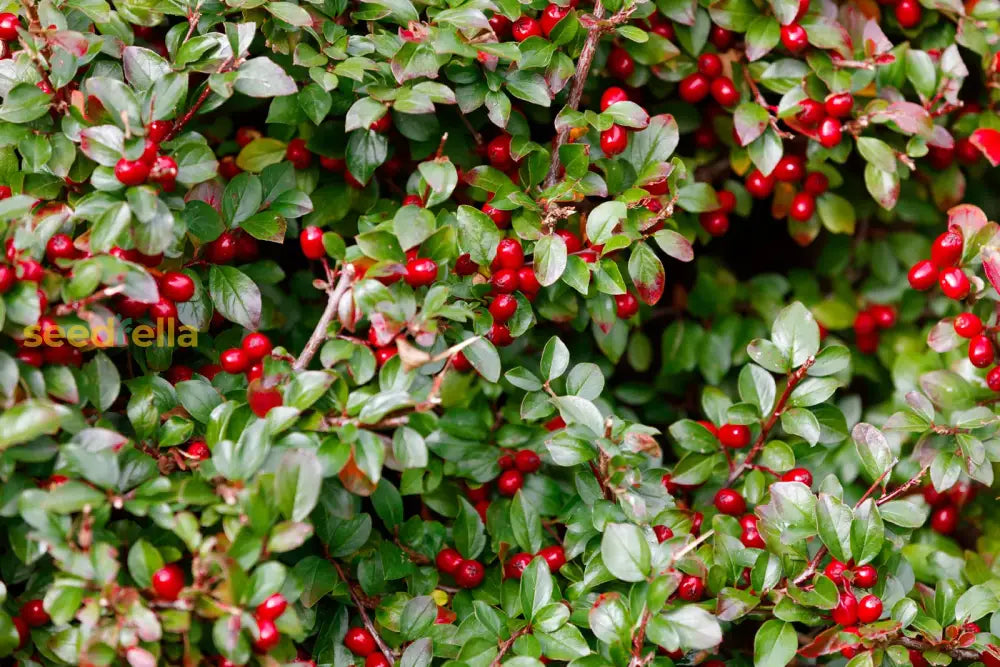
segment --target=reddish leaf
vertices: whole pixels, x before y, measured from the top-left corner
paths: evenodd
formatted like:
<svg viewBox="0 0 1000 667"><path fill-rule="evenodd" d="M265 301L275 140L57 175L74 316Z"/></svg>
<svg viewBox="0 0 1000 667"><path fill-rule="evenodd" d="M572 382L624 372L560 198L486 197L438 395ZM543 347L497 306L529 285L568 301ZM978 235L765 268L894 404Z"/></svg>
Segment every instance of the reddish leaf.
<svg viewBox="0 0 1000 667"><path fill-rule="evenodd" d="M982 229L989 222L984 212L976 206L967 204L963 204L949 209L948 214L948 226L958 226L961 230L965 239L970 239Z"/></svg>
<svg viewBox="0 0 1000 667"><path fill-rule="evenodd" d="M841 649L847 647L860 643L858 637L854 637L854 641L848 641L841 637L849 637L852 635L843 632L840 626L834 626L824 631L815 637L813 641L799 649L798 654L807 658L815 658L837 652Z"/></svg>
<svg viewBox="0 0 1000 667"><path fill-rule="evenodd" d="M980 128L973 132L970 138L972 144L977 147L995 168L1000 162L1000 131L989 128Z"/></svg>
<svg viewBox="0 0 1000 667"><path fill-rule="evenodd" d="M981 254L983 261L983 267L987 278L995 290L1000 291L1000 252L995 248L987 246L982 249Z"/></svg>

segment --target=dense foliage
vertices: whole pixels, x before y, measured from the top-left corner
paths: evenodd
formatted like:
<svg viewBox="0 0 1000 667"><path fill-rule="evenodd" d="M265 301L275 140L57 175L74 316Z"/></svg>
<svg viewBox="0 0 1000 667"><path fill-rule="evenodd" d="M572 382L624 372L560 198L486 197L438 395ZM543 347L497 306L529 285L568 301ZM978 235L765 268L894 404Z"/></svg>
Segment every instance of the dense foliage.
<svg viewBox="0 0 1000 667"><path fill-rule="evenodd" d="M0 323L0 657L29 665L322 665L655 667L847 663L852 667L1000 663L1000 531L993 469L999 458L1000 229L995 222L1000 145L999 0L596 0L365 0L21 0L0 12Z"/></svg>

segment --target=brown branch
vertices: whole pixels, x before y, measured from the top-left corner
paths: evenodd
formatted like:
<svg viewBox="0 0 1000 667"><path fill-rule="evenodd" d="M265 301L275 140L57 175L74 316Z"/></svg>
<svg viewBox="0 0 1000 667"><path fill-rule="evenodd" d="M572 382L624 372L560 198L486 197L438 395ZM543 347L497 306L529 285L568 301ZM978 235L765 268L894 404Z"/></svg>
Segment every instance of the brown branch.
<svg viewBox="0 0 1000 667"><path fill-rule="evenodd" d="M328 561L332 563L337 571L340 577L348 587L349 594L355 607L356 607L365 627L374 639L379 649L387 660L390 665L395 664L395 658L392 650L388 647L380 636L369 616L361 599L340 563L328 555L328 550L324 547Z"/></svg>
<svg viewBox="0 0 1000 667"><path fill-rule="evenodd" d="M604 29L602 25L595 25L590 28L578 60L573 85L568 98L566 106L573 110L577 110L597 46ZM547 189L555 184L558 174L559 164L559 149L565 143L569 133L569 128L563 128L558 133L552 152L549 169L544 185ZM605 9L601 0L596 1L593 16L597 19L603 18Z"/></svg>
<svg viewBox="0 0 1000 667"><path fill-rule="evenodd" d="M331 289L328 282L328 301L325 309L304 348L298 358L293 365L293 371L301 371L306 368L321 345L326 339L328 329L337 313L340 300L351 284L354 276L354 266L348 263L342 267L340 278L336 286Z"/></svg>
<svg viewBox="0 0 1000 667"><path fill-rule="evenodd" d="M728 482L730 486L746 468L750 467L754 459L763 447L770 432L776 424L782 413L792 392L798 384L806 375L809 368L815 363L815 356L810 356L803 364L788 376L786 386L767 421L763 426L752 448L742 463L737 466L730 475Z"/></svg>
<svg viewBox="0 0 1000 667"><path fill-rule="evenodd" d="M965 661L981 661L982 658L979 652L971 649L953 648L946 648L941 646L937 646L914 638L905 637L901 637L897 640L892 640L888 645L898 644L910 649L915 649L921 651L933 651L945 653L958 660Z"/></svg>
<svg viewBox="0 0 1000 667"><path fill-rule="evenodd" d="M531 625L526 625L512 634L510 638L499 643L498 648L498 654L491 663L491 667L499 667L503 658L508 651L518 638L531 632Z"/></svg>
<svg viewBox="0 0 1000 667"><path fill-rule="evenodd" d="M921 469L916 476L893 491L880 497L875 504L879 506L888 502L904 494L919 483L925 474L929 471L930 465L928 464Z"/></svg>
<svg viewBox="0 0 1000 667"><path fill-rule="evenodd" d="M630 667L638 667L645 664L645 659L643 659L641 654L645 639L647 625L651 617L648 607L644 611L637 629L633 638L632 653L632 657L629 663Z"/></svg>
<svg viewBox="0 0 1000 667"><path fill-rule="evenodd" d="M195 102L185 113L181 118L176 121L163 141L166 142L176 137L199 110L211 93L211 88L206 80L204 89ZM234 62L232 55L221 64L216 73L223 73L231 70Z"/></svg>

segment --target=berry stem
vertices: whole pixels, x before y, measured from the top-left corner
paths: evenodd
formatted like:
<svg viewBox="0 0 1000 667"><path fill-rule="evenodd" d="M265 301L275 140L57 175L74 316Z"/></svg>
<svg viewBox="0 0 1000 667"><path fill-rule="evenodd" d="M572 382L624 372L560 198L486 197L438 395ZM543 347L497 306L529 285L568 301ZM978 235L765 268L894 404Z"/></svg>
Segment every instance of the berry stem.
<svg viewBox="0 0 1000 667"><path fill-rule="evenodd" d="M204 88L199 96L192 106L186 111L182 117L175 122L163 142L167 142L176 137L199 110L211 93L211 89L206 81ZM234 62L231 56L223 62L219 67L216 73L224 73L230 71Z"/></svg>
<svg viewBox="0 0 1000 667"><path fill-rule="evenodd" d="M567 107L575 111L579 104L597 46L599 40L604 31L599 24L594 24L589 30L578 60L572 88L567 101ZM556 182L558 175L559 163L559 150L569 135L569 128L563 128L558 132L552 152L548 174L544 184L545 188L552 187ZM601 0L597 0L594 9L593 16L597 19L603 18L605 10Z"/></svg>
<svg viewBox="0 0 1000 667"><path fill-rule="evenodd" d="M520 637L531 632L531 628L530 624L517 630L506 640L500 641L498 645L498 653L491 663L491 667L499 667L503 658L516 641Z"/></svg>
<svg viewBox="0 0 1000 667"><path fill-rule="evenodd" d="M324 551L326 551L327 560L333 564L343 582L346 584L352 601L362 619L364 626L374 639L380 651L385 657L390 665L395 664L395 657L392 651L385 643L377 631L368 614L362 601L349 578L347 576L341 564L334 559L329 554L328 550L324 545Z"/></svg>
<svg viewBox="0 0 1000 667"><path fill-rule="evenodd" d="M753 446L742 463L733 470L729 477L728 484L731 485L747 468L751 466L755 458L766 442L768 436L780 417L792 392L798 384L806 375L809 369L815 361L815 357L811 356L798 368L788 375L786 386L778 400L770 416L763 426Z"/></svg>
<svg viewBox="0 0 1000 667"><path fill-rule="evenodd" d="M328 288L328 300L327 305L314 330L298 358L293 365L293 371L301 371L306 368L322 343L326 340L328 329L337 313L340 300L352 283L354 275L354 266L348 263L343 265L339 281L333 289Z"/></svg>

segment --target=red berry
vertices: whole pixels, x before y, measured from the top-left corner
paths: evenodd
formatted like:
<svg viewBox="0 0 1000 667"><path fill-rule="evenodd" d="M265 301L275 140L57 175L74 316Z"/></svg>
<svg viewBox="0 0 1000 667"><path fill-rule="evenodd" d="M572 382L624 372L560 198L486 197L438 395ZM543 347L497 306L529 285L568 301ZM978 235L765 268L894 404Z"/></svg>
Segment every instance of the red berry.
<svg viewBox="0 0 1000 667"><path fill-rule="evenodd" d="M519 470L513 469L506 470L501 474L497 480L497 490L501 495L510 497L514 496L519 489L522 488L524 480L523 475Z"/></svg>
<svg viewBox="0 0 1000 667"><path fill-rule="evenodd" d="M517 276L519 289L531 298L531 296L537 293L542 288L533 269L531 266L523 266L517 270Z"/></svg>
<svg viewBox="0 0 1000 667"><path fill-rule="evenodd" d="M615 103L629 100L627 93L622 88L616 87L608 87L602 95L600 102L600 107L601 111L604 111Z"/></svg>
<svg viewBox="0 0 1000 667"><path fill-rule="evenodd" d="M509 345L513 342L513 338L508 327L503 324L494 322L490 330L487 334L487 339L498 347L505 347Z"/></svg>
<svg viewBox="0 0 1000 667"><path fill-rule="evenodd" d="M713 97L721 106L726 107L735 106L740 100L740 94L733 82L729 77L721 76L711 81L711 92Z"/></svg>
<svg viewBox="0 0 1000 667"><path fill-rule="evenodd" d="M938 533L945 535L950 535L956 529L958 521L958 511L953 505L946 505L935 510L931 516L931 528Z"/></svg>
<svg viewBox="0 0 1000 667"><path fill-rule="evenodd" d="M750 195L757 199L764 199L771 195L774 187L775 179L773 174L765 176L760 170L754 169L746 178L745 185Z"/></svg>
<svg viewBox="0 0 1000 667"><path fill-rule="evenodd" d="M247 358L251 361L257 361L267 356L269 356L273 348L271 341L265 334L256 332L247 335L242 341L241 347Z"/></svg>
<svg viewBox="0 0 1000 667"><path fill-rule="evenodd" d="M951 267L942 270L939 275L938 280L943 293L948 297L955 300L961 300L968 296L971 288L970 281L962 269L955 267Z"/></svg>
<svg viewBox="0 0 1000 667"><path fill-rule="evenodd" d="M825 112L823 104L817 101L807 98L799 102L799 110L795 117L806 126L814 126L820 122L825 116Z"/></svg>
<svg viewBox="0 0 1000 667"><path fill-rule="evenodd" d="M995 392L1000 392L1000 366L996 366L990 370L986 376L986 381L988 388Z"/></svg>
<svg viewBox="0 0 1000 667"><path fill-rule="evenodd" d="M241 148L244 147L256 139L263 136L260 130L250 126L240 126L235 133L235 141Z"/></svg>
<svg viewBox="0 0 1000 667"><path fill-rule="evenodd" d="M498 243L493 261L491 263L491 269L495 270L502 269L517 269L524 265L524 254L523 249L519 241L513 238L505 238Z"/></svg>
<svg viewBox="0 0 1000 667"><path fill-rule="evenodd" d="M186 450L186 453L197 461L206 460L211 457L211 452L204 441L200 440L196 440L189 445Z"/></svg>
<svg viewBox="0 0 1000 667"><path fill-rule="evenodd" d="M912 667L928 667L928 662L923 656L922 652L916 649L908 649L908 654ZM993 659L998 663L995 665L989 665L987 662L987 667L1000 667L1000 660Z"/></svg>
<svg viewBox="0 0 1000 667"><path fill-rule="evenodd" d="M735 208L737 204L737 200L735 194L734 194L728 190L719 190L717 193L717 197L719 204L719 211L726 213L732 212Z"/></svg>
<svg viewBox="0 0 1000 667"><path fill-rule="evenodd" d="M300 233L299 239L302 252L309 259L319 259L327 255L323 242L323 231L319 227L313 226L306 226Z"/></svg>
<svg viewBox="0 0 1000 667"><path fill-rule="evenodd" d="M828 116L821 121L819 126L818 133L819 141L822 146L826 148L832 148L840 143L842 136L842 127L840 121L834 118Z"/></svg>
<svg viewBox="0 0 1000 667"><path fill-rule="evenodd" d="M761 535L757 526L757 517L753 515L746 515L740 519L742 530L740 539L743 545L749 548L766 549L766 544Z"/></svg>
<svg viewBox="0 0 1000 667"><path fill-rule="evenodd" d="M546 562L551 572L558 572L566 562L565 553L563 547L558 545L553 545L541 549L538 553Z"/></svg>
<svg viewBox="0 0 1000 667"><path fill-rule="evenodd" d="M149 174L150 168L148 164L140 160L129 160L123 157L115 165L114 172L116 179L124 185L129 186L136 186L145 182Z"/></svg>
<svg viewBox="0 0 1000 667"><path fill-rule="evenodd" d="M489 307L489 311L496 322L504 323L510 319L516 311L518 305L516 299L509 294L499 294L494 298Z"/></svg>
<svg viewBox="0 0 1000 667"><path fill-rule="evenodd" d="M955 152L961 162L967 165L974 165L979 161L982 155L978 148L974 145L969 137L962 137L956 141L954 146Z"/></svg>
<svg viewBox="0 0 1000 667"><path fill-rule="evenodd" d="M915 0L899 0L896 5L894 11L896 19L903 28L907 29L912 28L920 23L922 16L922 9L919 3Z"/></svg>
<svg viewBox="0 0 1000 667"><path fill-rule="evenodd" d="M858 567L854 572L854 576L853 583L857 586L864 588L872 588L877 584L878 576L876 568L869 564Z"/></svg>
<svg viewBox="0 0 1000 667"><path fill-rule="evenodd" d="M247 393L248 403L251 409L257 417L262 418L273 408L281 406L283 401L282 395L276 387L267 388L251 386Z"/></svg>
<svg viewBox="0 0 1000 667"><path fill-rule="evenodd" d="M805 29L799 23L793 23L782 26L780 32L780 38L782 43L788 50L794 54L798 54L808 46L808 36Z"/></svg>
<svg viewBox="0 0 1000 667"><path fill-rule="evenodd" d="M625 294L615 295L616 311L617 317L621 319L629 319L638 312L639 307L639 303L637 299L633 294L626 292Z"/></svg>
<svg viewBox="0 0 1000 667"><path fill-rule="evenodd" d="M30 627L38 627L50 622L50 615L45 611L42 599L32 599L23 604L20 609L19 614L20 618Z"/></svg>
<svg viewBox="0 0 1000 667"><path fill-rule="evenodd" d="M516 42L521 42L531 37L535 36L542 37L542 29L540 23L535 18L528 16L521 16L513 23L512 30L512 34Z"/></svg>
<svg viewBox="0 0 1000 667"><path fill-rule="evenodd" d="M619 47L613 47L607 59L607 67L609 74L616 78L624 80L628 78L634 72L635 64L631 55L626 51Z"/></svg>
<svg viewBox="0 0 1000 667"><path fill-rule="evenodd" d="M784 182L795 182L801 180L804 174L804 164L802 158L798 156L790 155L781 158L772 173L776 180Z"/></svg>
<svg viewBox="0 0 1000 667"><path fill-rule="evenodd" d="M374 132L382 134L387 133L392 126L392 119L388 109L383 115L369 125L369 129Z"/></svg>
<svg viewBox="0 0 1000 667"><path fill-rule="evenodd" d="M391 667L390 663L386 657L380 652L375 652L370 654L366 657L364 667Z"/></svg>
<svg viewBox="0 0 1000 667"><path fill-rule="evenodd" d="M184 586L184 578L182 570L177 564L172 563L163 566L152 574L152 587L154 592L159 599L170 601L176 600Z"/></svg>
<svg viewBox="0 0 1000 667"><path fill-rule="evenodd" d="M808 486L812 486L813 478L811 472L804 468L796 468L785 472L780 479L785 482L800 482Z"/></svg>
<svg viewBox="0 0 1000 667"><path fill-rule="evenodd" d="M561 416L556 416L551 419L544 424L544 428L549 431L553 431L564 428L566 427L566 423Z"/></svg>
<svg viewBox="0 0 1000 667"><path fill-rule="evenodd" d="M445 548L438 553L435 561L437 569L442 572L448 574L454 574L463 561L461 554L457 550L450 548Z"/></svg>
<svg viewBox="0 0 1000 667"><path fill-rule="evenodd" d="M868 335L874 333L877 327L875 318L868 311L862 311L857 314L854 321L853 326L855 333L860 336Z"/></svg>
<svg viewBox="0 0 1000 667"><path fill-rule="evenodd" d="M556 26L570 11L570 7L561 7L558 5L550 3L543 12L540 19L541 27L545 37L549 37L551 33Z"/></svg>
<svg viewBox="0 0 1000 667"><path fill-rule="evenodd" d="M346 168L346 160L343 158L339 158L324 156L320 156L320 164L323 169L339 173L343 173Z"/></svg>
<svg viewBox="0 0 1000 667"><path fill-rule="evenodd" d="M722 236L728 231L729 223L728 215L721 210L709 211L699 214L699 221L701 225L711 236L716 237Z"/></svg>
<svg viewBox="0 0 1000 667"><path fill-rule="evenodd" d="M480 585L485 575L485 569L482 564L474 560L463 560L456 571L454 575L456 582L460 587L468 589L474 588Z"/></svg>
<svg viewBox="0 0 1000 667"><path fill-rule="evenodd" d="M7 41L15 41L19 38L17 30L21 25L19 17L15 14L8 12L0 13L0 40Z"/></svg>
<svg viewBox="0 0 1000 667"><path fill-rule="evenodd" d="M745 511L746 505L745 501L741 494L732 489L724 488L717 492L714 499L714 503L716 508L720 513L734 516L741 514Z"/></svg>
<svg viewBox="0 0 1000 667"><path fill-rule="evenodd" d="M839 586L844 581L843 574L848 569L846 564L835 559L834 559L825 567L824 574L836 584Z"/></svg>
<svg viewBox="0 0 1000 667"><path fill-rule="evenodd" d="M220 159L218 168L218 172L225 180L231 180L244 171L236 164L234 156L225 156Z"/></svg>
<svg viewBox="0 0 1000 667"><path fill-rule="evenodd" d="M908 280L911 288L922 291L926 291L932 287L937 283L939 275L937 267L929 260L921 260L912 266L908 273Z"/></svg>
<svg viewBox="0 0 1000 667"><path fill-rule="evenodd" d="M377 647L373 636L366 628L360 627L352 627L348 629L343 641L345 647L354 654L360 656L365 657L373 653Z"/></svg>
<svg viewBox="0 0 1000 667"><path fill-rule="evenodd" d="M16 272L14 268L8 265L0 265L0 294L5 293L11 289L17 280L16 276Z"/></svg>
<svg viewBox="0 0 1000 667"><path fill-rule="evenodd" d="M628 142L628 134L624 128L614 123L610 128L602 132L600 136L600 145L603 152L609 157L620 154L627 148Z"/></svg>
<svg viewBox="0 0 1000 667"><path fill-rule="evenodd" d="M275 620L285 612L288 604L286 598L280 593L274 593L268 597L256 607L255 614L258 619Z"/></svg>
<svg viewBox="0 0 1000 667"><path fill-rule="evenodd" d="M861 623L871 623L879 619L883 610L883 605L881 599L874 595L869 594L863 597L859 602L857 611L858 619Z"/></svg>
<svg viewBox="0 0 1000 667"><path fill-rule="evenodd" d="M844 626L848 626L856 624L858 620L858 605L856 597L853 594L846 592L840 594L838 606L833 610L832 615L833 620L838 624Z"/></svg>
<svg viewBox="0 0 1000 667"><path fill-rule="evenodd" d="M59 233L52 236L47 243L46 248L46 257L50 263L54 263L58 259L71 259L75 258L77 253L72 240L67 234Z"/></svg>
<svg viewBox="0 0 1000 667"><path fill-rule="evenodd" d="M27 644L30 637L30 630L28 625L20 616L14 616L12 621L18 634L18 641L17 650L24 648Z"/></svg>
<svg viewBox="0 0 1000 667"><path fill-rule="evenodd" d="M491 284L496 292L510 294L517 290L519 283L516 270L511 269L500 269L491 275Z"/></svg>
<svg viewBox="0 0 1000 667"><path fill-rule="evenodd" d="M386 364L389 360L398 354L398 347L394 342L392 344L376 348L374 354L378 368L380 368Z"/></svg>
<svg viewBox="0 0 1000 667"><path fill-rule="evenodd" d="M478 265L472 261L470 256L468 253L464 253L457 258L455 266L455 273L460 276L467 276L475 274L478 270Z"/></svg>
<svg viewBox="0 0 1000 667"><path fill-rule="evenodd" d="M698 71L709 78L712 79L721 76L723 67L722 62L718 55L714 53L703 53L698 58L697 63Z"/></svg>
<svg viewBox="0 0 1000 667"><path fill-rule="evenodd" d="M692 602L701 600L703 596L705 587L703 580L701 578L691 575L684 575L679 585L678 594L681 599Z"/></svg>
<svg viewBox="0 0 1000 667"><path fill-rule="evenodd" d="M958 265L962 255L964 243L962 235L956 228L945 232L938 236L933 243L931 249L931 262L939 268L945 268Z"/></svg>
<svg viewBox="0 0 1000 667"><path fill-rule="evenodd" d="M465 373L471 371L473 367L464 354L459 350L452 358L452 365L455 370Z"/></svg>
<svg viewBox="0 0 1000 667"><path fill-rule="evenodd" d="M827 97L824 103L824 107L827 114L835 118L843 118L849 116L853 110L854 102L853 96L850 92L832 93Z"/></svg>
<svg viewBox="0 0 1000 667"><path fill-rule="evenodd" d="M731 46L735 38L733 32L718 25L713 25L710 32L709 41L720 51L725 51Z"/></svg>
<svg viewBox="0 0 1000 667"><path fill-rule="evenodd" d="M489 19L489 23L495 34L499 39L503 40L511 31L511 21L506 17L501 14L496 13Z"/></svg>
<svg viewBox="0 0 1000 667"><path fill-rule="evenodd" d="M159 300L149 305L148 312L151 319L159 324L161 321L165 323L171 320L176 320L178 313L176 306L172 300L162 297Z"/></svg>
<svg viewBox="0 0 1000 667"><path fill-rule="evenodd" d="M972 364L978 368L985 368L992 364L995 355L993 343L986 335L978 335L970 340L968 350L968 356Z"/></svg>
<svg viewBox="0 0 1000 667"><path fill-rule="evenodd" d="M533 554L522 552L512 556L504 566L504 574L506 578L520 579L524 571L533 559Z"/></svg>
<svg viewBox="0 0 1000 667"><path fill-rule="evenodd" d="M488 483L473 487L466 485L466 496L470 502L477 503L488 499L490 495L490 484Z"/></svg>
<svg viewBox="0 0 1000 667"><path fill-rule="evenodd" d="M803 190L815 196L818 196L826 192L829 186L829 181L826 175L820 172L809 172L806 176L803 185Z"/></svg>
<svg viewBox="0 0 1000 667"><path fill-rule="evenodd" d="M511 155L511 135L503 134L491 140L487 147L487 156L492 166L504 172L514 165Z"/></svg>
<svg viewBox="0 0 1000 667"><path fill-rule="evenodd" d="M220 354L219 363L224 371L231 374L237 374L243 372L246 368L248 364L248 360L246 355L242 349L238 348L231 348L224 351Z"/></svg>
<svg viewBox="0 0 1000 667"><path fill-rule="evenodd" d="M404 278L408 285L414 288L431 284L436 280L438 269L437 263L433 260L428 258L409 260L406 264L406 273Z"/></svg>
<svg viewBox="0 0 1000 667"><path fill-rule="evenodd" d="M423 201L419 195L413 194L407 194L403 199L401 203L402 206L412 206L423 207Z"/></svg>
<svg viewBox="0 0 1000 667"><path fill-rule="evenodd" d="M794 197L791 204L789 212L789 216L795 220L802 222L808 221L812 216L815 211L815 201L814 196L806 192L799 192Z"/></svg>
<svg viewBox="0 0 1000 667"><path fill-rule="evenodd" d="M176 302L187 302L193 298L195 290L195 285L193 279L186 274L175 271L169 271L164 273L160 280L160 292L167 298Z"/></svg>
<svg viewBox="0 0 1000 667"><path fill-rule="evenodd" d="M541 460L536 452L529 450L519 450L514 457L514 463L517 469L523 473L528 474L536 472L541 466Z"/></svg>
<svg viewBox="0 0 1000 667"><path fill-rule="evenodd" d="M674 536L673 531L668 527L664 525L653 525L653 531L659 543L663 543Z"/></svg>
<svg viewBox="0 0 1000 667"><path fill-rule="evenodd" d="M694 73L684 78L679 85L679 93L682 99L690 104L695 104L701 101L707 97L711 91L711 82L709 78L703 74L699 73Z"/></svg>
<svg viewBox="0 0 1000 667"><path fill-rule="evenodd" d="M226 264L233 261L236 256L236 242L235 237L230 231L225 231L216 239L205 246L205 259L212 264Z"/></svg>
<svg viewBox="0 0 1000 667"><path fill-rule="evenodd" d="M874 319L877 327L880 329L888 329L893 327L896 322L896 310L891 306L878 304L874 304L869 307L868 311Z"/></svg>
<svg viewBox="0 0 1000 667"><path fill-rule="evenodd" d="M194 374L194 370L191 367L184 365L177 364L170 367L165 373L165 377L171 384L175 384L192 379Z"/></svg>
<svg viewBox="0 0 1000 667"><path fill-rule="evenodd" d="M749 428L745 425L729 424L722 424L718 429L718 437L720 441L724 446L732 448L741 448L747 446L750 442L751 433Z"/></svg>
<svg viewBox="0 0 1000 667"><path fill-rule="evenodd" d="M290 140L286 148L286 157L293 165L297 169L307 169L311 163L311 152L307 149L305 140L300 137Z"/></svg>
<svg viewBox="0 0 1000 667"><path fill-rule="evenodd" d="M934 168L939 170L943 170L949 167L954 160L955 152L955 147L944 147L932 145L928 145L928 158Z"/></svg>
<svg viewBox="0 0 1000 667"><path fill-rule="evenodd" d="M510 225L512 217L512 211L501 210L494 207L489 203L484 203L481 209L495 224L500 229L507 229Z"/></svg>
<svg viewBox="0 0 1000 667"><path fill-rule="evenodd" d="M569 230L561 229L555 232L558 236L562 237L565 243L567 252L569 254L573 254L580 251L582 248L582 243L579 237Z"/></svg>

